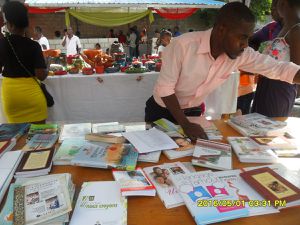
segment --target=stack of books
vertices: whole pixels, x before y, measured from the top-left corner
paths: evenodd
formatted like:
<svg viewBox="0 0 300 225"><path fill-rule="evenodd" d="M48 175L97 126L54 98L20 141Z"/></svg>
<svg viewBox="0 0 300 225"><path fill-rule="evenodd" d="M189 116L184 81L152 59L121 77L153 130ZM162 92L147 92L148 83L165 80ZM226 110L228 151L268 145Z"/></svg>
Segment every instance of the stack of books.
<svg viewBox="0 0 300 225"><path fill-rule="evenodd" d="M190 139L184 137L172 136L174 137L171 137L174 141L179 147L174 149L168 150L164 150L163 152L167 157L168 159L173 160L171 159L176 159L188 156L192 156L194 152L195 146L191 143Z"/></svg>
<svg viewBox="0 0 300 225"><path fill-rule="evenodd" d="M22 150L25 151L33 151L46 149L53 148L55 145L58 139L58 135L56 134L34 134L36 135L32 136L25 146L24 146Z"/></svg>
<svg viewBox="0 0 300 225"><path fill-rule="evenodd" d="M91 123L80 123L78 124L64 124L59 137L59 141L60 143L65 140L68 139L79 139L84 140L86 134L91 133L92 125Z"/></svg>
<svg viewBox="0 0 300 225"><path fill-rule="evenodd" d="M15 178L24 177L30 177L46 175L51 171L54 152L54 148L50 148L52 149L40 150L24 152L24 154L20 163L15 173Z"/></svg>
<svg viewBox="0 0 300 225"><path fill-rule="evenodd" d="M27 137L27 141L31 140L32 137L36 134L43 134L54 135L58 135L58 124L31 124L29 129Z"/></svg>
<svg viewBox="0 0 300 225"><path fill-rule="evenodd" d="M30 124L26 123L21 123L23 124L1 124L0 127L0 141L5 141L14 139L17 140L28 131Z"/></svg>
<svg viewBox="0 0 300 225"><path fill-rule="evenodd" d="M262 136L279 135L285 132L286 130L286 126L287 124L285 122L272 120L272 119L257 113L250 113L252 114L248 114L234 117L228 120L227 123L229 125L244 136Z"/></svg>
<svg viewBox="0 0 300 225"><path fill-rule="evenodd" d="M10 139L12 140L0 141L0 159L1 157L4 153L9 151L13 149L14 148L16 144L16 140L14 139Z"/></svg>

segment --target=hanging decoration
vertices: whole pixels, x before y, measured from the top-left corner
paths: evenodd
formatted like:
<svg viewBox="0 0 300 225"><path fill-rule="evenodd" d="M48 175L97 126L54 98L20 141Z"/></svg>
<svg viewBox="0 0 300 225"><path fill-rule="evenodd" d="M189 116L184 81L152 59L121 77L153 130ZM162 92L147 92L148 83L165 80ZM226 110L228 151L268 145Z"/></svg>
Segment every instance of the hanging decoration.
<svg viewBox="0 0 300 225"><path fill-rule="evenodd" d="M67 9L65 8L45 8L31 7L27 6L28 10L28 13L33 14L46 14L53 13Z"/></svg>
<svg viewBox="0 0 300 225"><path fill-rule="evenodd" d="M154 11L162 17L167 19L174 20L178 20L185 19L195 13L198 9L199 8L162 8L160 9L153 9Z"/></svg>

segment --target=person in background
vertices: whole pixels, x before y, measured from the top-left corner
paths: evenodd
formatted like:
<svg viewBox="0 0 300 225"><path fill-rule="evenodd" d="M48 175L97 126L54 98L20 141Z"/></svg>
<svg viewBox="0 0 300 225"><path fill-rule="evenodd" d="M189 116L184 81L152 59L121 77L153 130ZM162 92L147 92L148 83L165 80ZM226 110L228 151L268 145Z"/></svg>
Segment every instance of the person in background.
<svg viewBox="0 0 300 225"><path fill-rule="evenodd" d="M124 35L122 30L120 30L118 35L118 39L119 43L121 43L123 46L126 42L126 36Z"/></svg>
<svg viewBox="0 0 300 225"><path fill-rule="evenodd" d="M117 41L114 41L111 46L110 51L110 55L114 57L114 53L123 53L124 51L123 45Z"/></svg>
<svg viewBox="0 0 300 225"><path fill-rule="evenodd" d="M133 25L133 30L136 35L136 39L135 44L136 44L135 51L135 57L139 57L140 55L139 48L139 44L141 39L140 32L139 33L138 29L136 25L134 27Z"/></svg>
<svg viewBox="0 0 300 225"><path fill-rule="evenodd" d="M220 9L213 28L206 31L187 33L173 40L164 51L162 61L163 61L161 71L154 87L153 96L148 99L145 110L145 122L152 122L161 118L165 118L181 125L185 133L191 140L195 142L197 138L201 138L208 139L202 127L198 124L193 123L188 120L186 116L199 116L202 114L200 105L205 100L206 96L227 80L233 71L241 70L263 74L273 79L278 79L291 83L300 83L300 66L290 62L279 62L269 56L263 55L248 47L248 40L252 36L255 25L255 17L249 8L240 2L232 2L224 5Z"/></svg>
<svg viewBox="0 0 300 225"><path fill-rule="evenodd" d="M57 31L54 32L55 39L61 39L61 32L57 30Z"/></svg>
<svg viewBox="0 0 300 225"><path fill-rule="evenodd" d="M47 116L47 106L46 99L41 89L39 82L45 80L48 75L45 62L40 45L37 42L25 37L25 31L29 25L28 12L26 7L21 3L16 1L12 1L4 4L2 8L2 12L4 21L10 34L0 40L0 71L3 77L2 84L1 97L4 114L6 116L8 123L45 123Z"/></svg>
<svg viewBox="0 0 300 225"><path fill-rule="evenodd" d="M154 38L159 38L160 37L160 33L158 29L155 29L154 36Z"/></svg>
<svg viewBox="0 0 300 225"><path fill-rule="evenodd" d="M98 43L95 44L95 49L98 50L102 50L101 45Z"/></svg>
<svg viewBox="0 0 300 225"><path fill-rule="evenodd" d="M75 55L80 53L82 47L81 46L80 40L77 36L73 34L73 31L71 27L68 27L63 40L62 45L64 47L66 47L67 51L67 56L71 55Z"/></svg>
<svg viewBox="0 0 300 225"><path fill-rule="evenodd" d="M147 33L146 29L143 29L140 35L141 38L140 43L143 44L147 43Z"/></svg>
<svg viewBox="0 0 300 225"><path fill-rule="evenodd" d="M81 36L81 32L77 30L75 33L75 34L79 39Z"/></svg>
<svg viewBox="0 0 300 225"><path fill-rule="evenodd" d="M178 26L175 26L174 29L173 37L177 37L181 35L181 31L180 33L179 28Z"/></svg>
<svg viewBox="0 0 300 225"><path fill-rule="evenodd" d="M268 42L262 46L261 51L266 54L279 61L292 62L299 65L300 63L300 11L300 1L296 0L278 0L277 5L277 10L279 15L282 19L283 26L277 37L272 41ZM254 99L252 111L262 114L269 117L287 117L291 113L297 94L297 85L278 80L273 80L263 77L259 77L256 91Z"/></svg>
<svg viewBox="0 0 300 225"><path fill-rule="evenodd" d="M113 29L110 29L108 34L107 38L116 38L116 34L115 36L114 31Z"/></svg>
<svg viewBox="0 0 300 225"><path fill-rule="evenodd" d="M166 30L163 30L160 34L160 43L159 41L160 45L158 47L157 53L160 58L162 58L162 54L167 45L169 45L170 42L172 37L172 33Z"/></svg>
<svg viewBox="0 0 300 225"><path fill-rule="evenodd" d="M42 28L38 26L37 25L34 29L34 34L35 32L37 42L40 44L42 50L46 50L50 49L49 41L48 40L42 33Z"/></svg>
<svg viewBox="0 0 300 225"><path fill-rule="evenodd" d="M129 32L129 36L127 40L129 44L129 54L130 58L137 57L136 54L136 38L137 38L133 28L130 28Z"/></svg>
<svg viewBox="0 0 300 225"><path fill-rule="evenodd" d="M273 21L269 23L265 26L253 34L249 41L249 46L256 50L258 50L261 44L267 41L270 41L277 37L282 27L282 20L278 14L276 5L277 5L278 0L273 0L271 7L271 13ZM237 110L240 110L244 114L248 114L251 110L251 104L254 98L257 84L257 75L245 72L246 71L240 71L240 84L238 89ZM262 77L264 84L266 80L270 80L268 81L272 83L277 81L272 80ZM257 100L255 100L256 105ZM260 84L261 86L261 81Z"/></svg>

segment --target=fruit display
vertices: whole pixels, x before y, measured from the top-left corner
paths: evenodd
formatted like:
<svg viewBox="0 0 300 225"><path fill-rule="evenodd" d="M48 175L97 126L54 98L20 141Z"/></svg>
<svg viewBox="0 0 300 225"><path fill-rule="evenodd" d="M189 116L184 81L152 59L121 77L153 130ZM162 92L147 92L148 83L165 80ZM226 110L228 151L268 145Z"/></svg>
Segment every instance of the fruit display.
<svg viewBox="0 0 300 225"><path fill-rule="evenodd" d="M58 70L60 71L56 71L55 70L54 75L66 75L67 73L67 71L65 70Z"/></svg>
<svg viewBox="0 0 300 225"><path fill-rule="evenodd" d="M90 67L86 67L82 68L82 74L87 75L92 75L94 73L94 69Z"/></svg>
<svg viewBox="0 0 300 225"><path fill-rule="evenodd" d="M70 67L69 69L68 67L68 72L71 74L78 74L79 73L79 69L75 67Z"/></svg>

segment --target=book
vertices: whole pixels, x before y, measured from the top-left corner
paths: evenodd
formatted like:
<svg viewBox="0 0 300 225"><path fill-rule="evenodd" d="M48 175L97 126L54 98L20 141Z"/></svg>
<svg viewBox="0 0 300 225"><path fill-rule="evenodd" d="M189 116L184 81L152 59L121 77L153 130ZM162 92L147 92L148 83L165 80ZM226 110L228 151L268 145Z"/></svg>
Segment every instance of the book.
<svg viewBox="0 0 300 225"><path fill-rule="evenodd" d="M122 196L155 196L156 192L154 185L151 182L146 176L141 168L137 168L137 169L132 171L128 171L112 170L114 179L120 184L120 185Z"/></svg>
<svg viewBox="0 0 300 225"><path fill-rule="evenodd" d="M192 156L194 151L195 147L188 138L180 137L171 137L179 147L174 149L168 150L164 150L163 152L167 157L167 158L171 160L187 156Z"/></svg>
<svg viewBox="0 0 300 225"><path fill-rule="evenodd" d="M84 140L86 134L91 133L91 123L80 123L78 124L67 124L63 125L63 127L59 138L59 142L61 142L64 140L72 138L73 139L75 138Z"/></svg>
<svg viewBox="0 0 300 225"><path fill-rule="evenodd" d="M65 139L57 150L54 156L53 161L53 165L71 165L72 158L73 160L75 156L79 151L79 150L86 142L85 140L79 139Z"/></svg>
<svg viewBox="0 0 300 225"><path fill-rule="evenodd" d="M85 135L85 139L89 141L99 142L112 143L123 143L125 142L125 138L121 136L122 137L106 134L96 134L90 133L92 134L87 134Z"/></svg>
<svg viewBox="0 0 300 225"><path fill-rule="evenodd" d="M21 161L17 169L15 174L15 178L20 177L31 177L44 175L48 174L51 170L53 157L54 153L54 149L52 148L53 149L41 150L25 152Z"/></svg>
<svg viewBox="0 0 300 225"><path fill-rule="evenodd" d="M161 153L161 151L156 151L154 152L146 153L142 153L138 155L138 161L143 162L148 162L157 163L159 161Z"/></svg>
<svg viewBox="0 0 300 225"><path fill-rule="evenodd" d="M20 151L11 151L4 153L0 159L0 204L7 190L17 168L22 158L23 154L23 152L19 150Z"/></svg>
<svg viewBox="0 0 300 225"><path fill-rule="evenodd" d="M120 186L117 182L113 181L103 181L99 182L87 182L83 183L75 208L70 224L71 225L97 225L95 224L127 225L127 199L121 196Z"/></svg>
<svg viewBox="0 0 300 225"><path fill-rule="evenodd" d="M124 132L125 130L125 126L120 124L118 123L120 122L109 122L107 123L100 123L92 124L92 133L115 133Z"/></svg>
<svg viewBox="0 0 300 225"><path fill-rule="evenodd" d="M61 174L55 174L37 177L25 178L18 178L15 183L15 185L19 186L30 183L35 182L41 183L50 179L54 179L61 178L65 180L69 195L70 199L70 202L72 202L74 198L75 192L75 186L72 180L71 174L67 173L63 173ZM69 217L70 212L68 212L57 217L53 218L41 223L36 224L38 225L63 225L68 222L69 222Z"/></svg>
<svg viewBox="0 0 300 225"><path fill-rule="evenodd" d="M26 133L30 125L31 124L26 123L23 123L19 124L1 124L0 127L0 141L5 141L13 139L17 139L16 140Z"/></svg>
<svg viewBox="0 0 300 225"><path fill-rule="evenodd" d="M190 173L188 169L181 163L179 162L174 162L176 163L172 163L160 165L149 167L143 168L143 170L155 187L160 198L163 203L167 209L176 207L184 204L182 197L180 196L172 182L170 178L170 174L176 175L181 174L186 174Z"/></svg>
<svg viewBox="0 0 300 225"><path fill-rule="evenodd" d="M28 141L36 134L51 134L55 135L58 134L58 124L31 124L29 129L27 137L27 141Z"/></svg>
<svg viewBox="0 0 300 225"><path fill-rule="evenodd" d="M56 143L58 139L58 135L56 134L35 134L27 143L23 148L22 150L25 151L30 151L41 150L46 149L53 148Z"/></svg>
<svg viewBox="0 0 300 225"><path fill-rule="evenodd" d="M258 113L251 113L244 115L238 116L231 118L227 121L227 124L240 133L245 136L266 136L283 134L286 130L286 127L287 123L285 122L272 120L272 119L262 115Z"/></svg>
<svg viewBox="0 0 300 225"><path fill-rule="evenodd" d="M250 137L250 138L263 148L272 149L284 149L289 150L287 149L295 150L298 148L296 142L296 140L292 139L285 138L284 136L252 136L254 137Z"/></svg>
<svg viewBox="0 0 300 225"><path fill-rule="evenodd" d="M273 163L278 161L278 158L274 152L270 149L260 147L259 145L250 138L248 137L227 137L228 142L230 143L232 147L240 162L251 163Z"/></svg>
<svg viewBox="0 0 300 225"><path fill-rule="evenodd" d="M248 216L249 211L246 207L241 204L230 204L238 201L238 199L231 191L228 187L226 183L219 179L215 174L210 171L203 171L194 173L180 175L171 177L174 184L177 190L180 194L184 202L194 219L197 225L204 224L209 224L233 219Z"/></svg>
<svg viewBox="0 0 300 225"><path fill-rule="evenodd" d="M196 143L195 149L193 154L192 163L194 165L201 166L214 169L223 170L228 170L232 169L232 159L231 146L223 143L206 140L198 139Z"/></svg>
<svg viewBox="0 0 300 225"><path fill-rule="evenodd" d="M274 213L278 213L280 211L269 205L264 198L260 195L240 177L241 170L230 170L228 171L222 171L214 172L214 176L215 175L224 182L227 183L228 187L241 203L242 204L249 210L249 215L247 216L254 216ZM259 204L257 203L261 203L261 205Z"/></svg>
<svg viewBox="0 0 300 225"><path fill-rule="evenodd" d="M9 151L13 149L14 148L16 144L16 140L14 139L10 139L12 140L0 141L0 159L1 157L4 153Z"/></svg>
<svg viewBox="0 0 300 225"><path fill-rule="evenodd" d="M75 156L71 161L72 165L89 167L102 168L113 168L129 170L134 170L137 162L138 154L134 149L132 145L128 144L111 144L99 142L95 143L86 143L80 148L78 152Z"/></svg>
<svg viewBox="0 0 300 225"><path fill-rule="evenodd" d="M164 118L163 118L161 119L160 119L156 121L154 121L154 124L158 126L161 129L166 132L175 132L181 134L183 136L185 136L183 129L178 125L176 125L170 121Z"/></svg>
<svg viewBox="0 0 300 225"><path fill-rule="evenodd" d="M223 139L223 135L221 133L218 129L213 122L206 119L205 116L201 116L197 117L187 117L187 118L190 122L198 124L201 126L208 137L209 140L221 140Z"/></svg>
<svg viewBox="0 0 300 225"><path fill-rule="evenodd" d="M50 177L46 177L36 180L30 180L24 183L22 183L20 187L15 188L14 193L14 213L13 220L14 224L26 224L30 225L41 224L45 224L51 220L67 214L72 210L70 196L68 190L67 182L66 177L62 176L55 176Z"/></svg>
<svg viewBox="0 0 300 225"><path fill-rule="evenodd" d="M240 175L244 180L246 182L253 188L271 204L276 208L290 202L300 200L300 189L288 181L268 167L259 168L247 171L241 173Z"/></svg>
<svg viewBox="0 0 300 225"><path fill-rule="evenodd" d="M145 153L157 151L171 149L180 147L168 136L168 135L161 131L155 128L151 128L153 129L143 131L139 131L127 132L123 133L123 136L131 143L132 143L139 153Z"/></svg>
<svg viewBox="0 0 300 225"><path fill-rule="evenodd" d="M13 182L9 187L9 189L7 197L4 205L0 213L0 224L3 225L13 225L13 203L14 193L15 187L18 187L18 185L15 185Z"/></svg>

